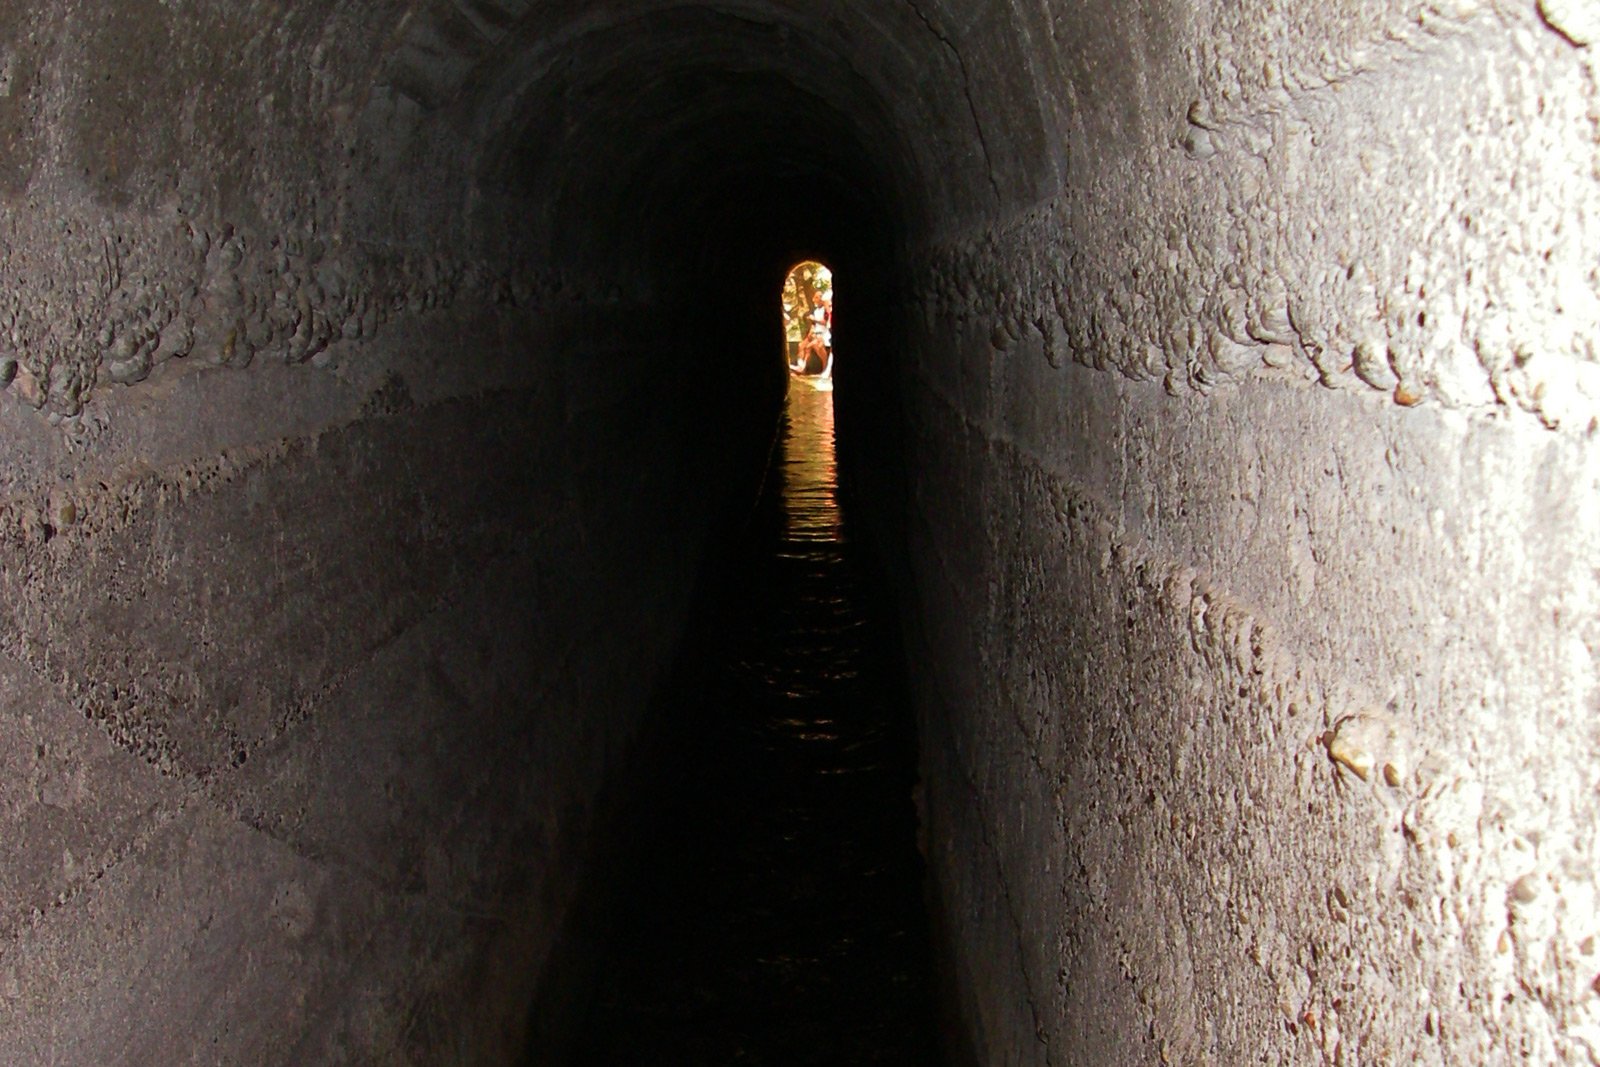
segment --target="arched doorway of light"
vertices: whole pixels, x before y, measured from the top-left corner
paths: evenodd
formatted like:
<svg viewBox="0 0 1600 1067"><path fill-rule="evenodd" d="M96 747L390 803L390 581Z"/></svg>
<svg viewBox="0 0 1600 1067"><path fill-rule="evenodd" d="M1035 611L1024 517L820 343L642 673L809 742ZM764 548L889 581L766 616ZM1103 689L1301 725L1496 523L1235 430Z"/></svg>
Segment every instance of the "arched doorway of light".
<svg viewBox="0 0 1600 1067"><path fill-rule="evenodd" d="M834 352L833 345L833 273L829 267L815 260L806 260L794 265L785 276L782 294L782 307L787 361L791 375L816 388L831 388Z"/></svg>

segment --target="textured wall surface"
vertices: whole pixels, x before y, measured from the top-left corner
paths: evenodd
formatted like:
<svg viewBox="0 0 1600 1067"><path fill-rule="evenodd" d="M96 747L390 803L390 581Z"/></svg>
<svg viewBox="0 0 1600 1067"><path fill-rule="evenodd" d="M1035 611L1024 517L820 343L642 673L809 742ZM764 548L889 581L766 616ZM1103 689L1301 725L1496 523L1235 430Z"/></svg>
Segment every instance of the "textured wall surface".
<svg viewBox="0 0 1600 1067"><path fill-rule="evenodd" d="M589 856L598 795L618 775L682 620L698 557L734 466L709 452L749 433L737 418L681 419L687 385L674 377L639 273L596 260L557 270L544 233L512 234L473 215L493 185L473 168L487 150L467 108L398 89L420 18L396 4L34 4L0 12L0 383L0 735L0 1060L9 1063L474 1063L510 1061Z"/></svg>
<svg viewBox="0 0 1600 1067"><path fill-rule="evenodd" d="M980 1060L991 1063L1600 1063L1600 688L1600 453L1596 449L1597 201L1600 172L1593 9L1581 5L1253 4L1079 14L1060 4L1066 163L1061 190L991 225L936 241L921 291L910 466L931 847Z"/></svg>
<svg viewBox="0 0 1600 1067"><path fill-rule="evenodd" d="M777 370L776 291L790 263L821 255L841 273L840 453L879 545L900 570L922 718L926 841L962 1030L984 1063L1600 1062L1600 694L1600 277L1600 20L1584 0L1178 3L578 0L25 0L0 9L0 733L0 1059L9 1062L494 1062L512 1055L592 845L598 798L621 777L706 544L767 439Z"/></svg>

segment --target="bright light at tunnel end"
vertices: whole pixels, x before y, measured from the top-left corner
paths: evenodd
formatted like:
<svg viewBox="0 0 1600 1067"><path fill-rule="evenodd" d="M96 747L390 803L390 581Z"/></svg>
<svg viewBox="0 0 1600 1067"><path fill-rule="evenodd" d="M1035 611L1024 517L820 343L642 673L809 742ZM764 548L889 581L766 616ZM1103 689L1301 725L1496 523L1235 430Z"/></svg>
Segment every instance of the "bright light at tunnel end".
<svg viewBox="0 0 1600 1067"><path fill-rule="evenodd" d="M814 260L804 260L794 265L787 273L782 289L781 304L785 343L785 358L792 376L816 389L831 389L833 362L833 273L826 265Z"/></svg>

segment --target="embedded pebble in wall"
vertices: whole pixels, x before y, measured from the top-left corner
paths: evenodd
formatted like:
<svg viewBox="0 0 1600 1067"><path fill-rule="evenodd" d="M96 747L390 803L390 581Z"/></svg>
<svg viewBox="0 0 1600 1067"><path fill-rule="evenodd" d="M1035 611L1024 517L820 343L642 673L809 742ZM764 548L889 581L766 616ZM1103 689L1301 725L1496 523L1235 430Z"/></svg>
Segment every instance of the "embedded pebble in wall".
<svg viewBox="0 0 1600 1067"><path fill-rule="evenodd" d="M1510 892L1511 900L1516 904L1531 904L1536 900L1539 894L1539 882L1535 875L1527 874L1518 878L1512 885Z"/></svg>
<svg viewBox="0 0 1600 1067"><path fill-rule="evenodd" d="M40 387L36 376L32 370L25 365L18 363L15 368L12 384L16 395L25 403L36 410L42 408L45 402L45 393Z"/></svg>
<svg viewBox="0 0 1600 1067"><path fill-rule="evenodd" d="M51 364L47 379L46 398L56 414L74 414L78 409L84 387L76 372L76 368L64 360L58 360Z"/></svg>
<svg viewBox="0 0 1600 1067"><path fill-rule="evenodd" d="M1329 758L1364 782L1368 780L1378 759L1370 746L1370 739L1363 728L1362 719L1353 716L1336 722L1325 740Z"/></svg>
<svg viewBox="0 0 1600 1067"><path fill-rule="evenodd" d="M272 328L262 315L241 319L233 337L233 345L226 350L224 361L226 365L243 368L251 365L256 354L272 340Z"/></svg>
<svg viewBox="0 0 1600 1067"><path fill-rule="evenodd" d="M1003 352L1009 351L1015 344L1016 338L1009 330L1006 323L1002 322L996 325L991 332L990 337L991 347L998 351Z"/></svg>
<svg viewBox="0 0 1600 1067"><path fill-rule="evenodd" d="M105 366L108 378L115 383L126 385L133 384L147 378L152 368L150 353L146 350L125 359L108 362Z"/></svg>
<svg viewBox="0 0 1600 1067"><path fill-rule="evenodd" d="M185 312L177 316L160 331L156 345L151 357L153 362L160 363L172 358L182 358L188 356L193 349L195 341L194 319Z"/></svg>
<svg viewBox="0 0 1600 1067"><path fill-rule="evenodd" d="M1178 143L1190 157L1199 161L1207 160L1216 155L1217 149L1212 130L1196 122L1194 116L1198 103L1190 108L1189 123L1179 135Z"/></svg>
<svg viewBox="0 0 1600 1067"><path fill-rule="evenodd" d="M1422 403L1426 396L1425 389L1416 383L1402 380L1396 386L1392 394L1394 402L1398 405L1404 407L1413 407Z"/></svg>
<svg viewBox="0 0 1600 1067"><path fill-rule="evenodd" d="M1136 353L1138 359L1125 370L1125 375L1131 379L1145 381L1160 381L1165 374L1167 365L1165 352L1156 344L1147 341L1137 342Z"/></svg>
<svg viewBox="0 0 1600 1067"><path fill-rule="evenodd" d="M120 384L129 384L142 379L149 374L150 364L148 352L132 332L125 331L109 344L104 354L106 374L111 380ZM109 328L109 323L102 333L103 338Z"/></svg>
<svg viewBox="0 0 1600 1067"><path fill-rule="evenodd" d="M217 269L225 273L234 271L243 260L245 251L242 237L233 235L229 226L229 235L220 247L217 262Z"/></svg>
<svg viewBox="0 0 1600 1067"><path fill-rule="evenodd" d="M1260 356L1257 349L1233 341L1223 333L1219 331L1211 333L1207 343L1207 349L1212 364L1218 372L1227 377L1238 377L1246 373L1260 363Z"/></svg>
<svg viewBox="0 0 1600 1067"><path fill-rule="evenodd" d="M1409 763L1398 726L1391 717L1372 707L1339 719L1323 738L1330 759L1364 781L1370 780L1375 769L1386 786L1397 787L1403 783Z"/></svg>
<svg viewBox="0 0 1600 1067"><path fill-rule="evenodd" d="M343 266L336 261L328 260L320 260L315 268L314 276L322 294L334 300L338 300L348 292L348 278Z"/></svg>
<svg viewBox="0 0 1600 1067"><path fill-rule="evenodd" d="M1516 354L1509 317L1501 309L1490 309L1478 318L1473 344L1478 360L1494 380L1499 381L1499 376L1514 367Z"/></svg>
<svg viewBox="0 0 1600 1067"><path fill-rule="evenodd" d="M1286 296L1283 292L1281 282L1277 282L1273 291L1263 296L1259 315L1247 324L1248 331L1255 340L1270 344L1295 345L1301 338L1291 322Z"/></svg>
<svg viewBox="0 0 1600 1067"><path fill-rule="evenodd" d="M1350 367L1350 359L1336 339L1317 337L1314 332L1307 330L1303 347L1310 358L1320 384L1329 389L1342 389L1352 387L1347 372Z"/></svg>
<svg viewBox="0 0 1600 1067"><path fill-rule="evenodd" d="M1036 326L1043 340L1043 352L1047 362L1053 368L1060 368L1065 360L1070 358L1070 342L1064 326L1059 319L1053 316L1046 316L1037 321Z"/></svg>
<svg viewBox="0 0 1600 1067"><path fill-rule="evenodd" d="M1382 339L1364 338L1355 345L1352 358L1354 370L1358 378L1374 389L1386 392L1393 390L1400 381L1390 365L1387 345Z"/></svg>
<svg viewBox="0 0 1600 1067"><path fill-rule="evenodd" d="M1254 339L1250 336L1247 300L1242 292L1235 291L1229 293L1218 302L1217 311L1218 326L1228 339L1240 345L1250 345Z"/></svg>
<svg viewBox="0 0 1600 1067"><path fill-rule="evenodd" d="M1279 370L1291 367L1296 359L1296 355L1292 347L1285 344L1275 343L1264 346L1262 353L1262 360L1268 367Z"/></svg>
<svg viewBox="0 0 1600 1067"><path fill-rule="evenodd" d="M203 259L209 251L211 246L211 236L205 229L185 223L182 229L186 234L193 251L199 259Z"/></svg>
<svg viewBox="0 0 1600 1067"><path fill-rule="evenodd" d="M1587 46L1600 39L1600 7L1591 0L1539 0L1539 12L1549 26L1574 45Z"/></svg>

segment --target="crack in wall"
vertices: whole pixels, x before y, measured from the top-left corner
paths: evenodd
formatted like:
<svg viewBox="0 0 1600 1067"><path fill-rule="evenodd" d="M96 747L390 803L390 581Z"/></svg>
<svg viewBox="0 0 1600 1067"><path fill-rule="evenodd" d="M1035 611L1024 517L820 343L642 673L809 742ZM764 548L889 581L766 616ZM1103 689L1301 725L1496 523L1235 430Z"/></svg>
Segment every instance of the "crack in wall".
<svg viewBox="0 0 1600 1067"><path fill-rule="evenodd" d="M906 5L924 26L954 57L961 75L963 93L984 160L985 172L997 208L1004 202L994 171L993 162L987 138L972 93L972 78L965 58L953 41L936 27L913 0L905 0Z"/></svg>

